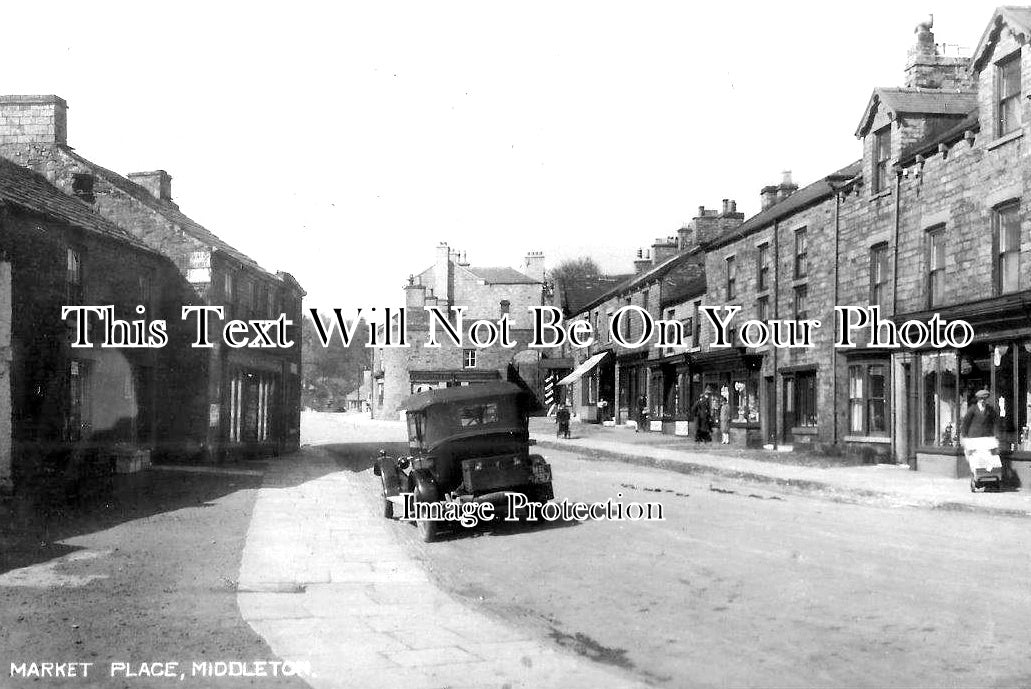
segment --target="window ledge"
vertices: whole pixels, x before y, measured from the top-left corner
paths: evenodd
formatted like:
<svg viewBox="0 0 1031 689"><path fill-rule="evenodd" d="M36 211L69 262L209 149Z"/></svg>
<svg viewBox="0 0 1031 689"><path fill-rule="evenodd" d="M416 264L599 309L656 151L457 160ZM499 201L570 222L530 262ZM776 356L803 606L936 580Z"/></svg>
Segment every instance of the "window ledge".
<svg viewBox="0 0 1031 689"><path fill-rule="evenodd" d="M990 141L985 147L989 150L997 148L1011 141L1017 140L1023 136L1023 131L1019 129Z"/></svg>
<svg viewBox="0 0 1031 689"><path fill-rule="evenodd" d="M890 196L892 192L891 188L889 187L871 195L870 200L871 202L882 198Z"/></svg>
<svg viewBox="0 0 1031 689"><path fill-rule="evenodd" d="M844 442L857 443L886 444L891 444L891 438L887 436L866 436L848 435L843 438Z"/></svg>

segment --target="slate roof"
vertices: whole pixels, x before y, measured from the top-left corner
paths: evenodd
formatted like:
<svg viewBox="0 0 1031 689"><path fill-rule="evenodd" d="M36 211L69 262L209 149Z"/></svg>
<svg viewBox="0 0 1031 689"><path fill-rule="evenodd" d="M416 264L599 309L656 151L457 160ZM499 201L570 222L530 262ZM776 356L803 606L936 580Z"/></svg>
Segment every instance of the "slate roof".
<svg viewBox="0 0 1031 689"><path fill-rule="evenodd" d="M0 199L29 211L49 216L94 233L124 242L136 248L152 253L157 253L130 233L92 211L87 205L57 188L41 175L8 160L0 158Z"/></svg>
<svg viewBox="0 0 1031 689"><path fill-rule="evenodd" d="M697 266L698 270L688 275L675 278L667 278L668 284L663 292L660 308L664 308L681 303L697 296L705 294L707 290L707 285L704 264Z"/></svg>
<svg viewBox="0 0 1031 689"><path fill-rule="evenodd" d="M858 176L863 168L861 159L795 192L783 200L749 218L732 231L717 237L710 242L706 248L719 248L770 225L777 220L809 205L832 195L835 189L833 183L846 181Z"/></svg>
<svg viewBox="0 0 1031 689"><path fill-rule="evenodd" d="M960 118L965 116L973 109L977 107L976 91L912 88L875 88L856 132L856 137L863 136L869 131L877 108L881 103L890 112L897 114L920 114Z"/></svg>
<svg viewBox="0 0 1031 689"><path fill-rule="evenodd" d="M486 282L493 284L539 284L539 281L532 278L514 269L507 267L480 267L464 266L467 270Z"/></svg>
<svg viewBox="0 0 1031 689"><path fill-rule="evenodd" d="M579 313L584 307L611 290L619 287L631 280L636 274L630 273L628 274L604 275L585 277L580 277L562 280L560 285L556 285L556 291L561 290L563 305L568 315Z"/></svg>
<svg viewBox="0 0 1031 689"><path fill-rule="evenodd" d="M212 248L222 252L245 265L274 277L278 277L263 268L255 261L242 252L222 240L209 230L187 216L174 203L157 198L146 189L115 172L98 165L67 149L67 154L92 170L103 179L176 225L184 232Z"/></svg>

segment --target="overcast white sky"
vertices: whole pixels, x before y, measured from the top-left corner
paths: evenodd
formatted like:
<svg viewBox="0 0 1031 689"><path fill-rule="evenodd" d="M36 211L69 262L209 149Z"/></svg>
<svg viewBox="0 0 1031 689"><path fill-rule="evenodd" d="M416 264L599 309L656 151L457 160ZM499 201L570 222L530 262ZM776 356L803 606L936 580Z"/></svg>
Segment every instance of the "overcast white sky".
<svg viewBox="0 0 1031 689"><path fill-rule="evenodd" d="M7 29L0 44L0 93L57 93L69 102L69 143L89 159L119 172L165 168L173 177L173 196L183 211L267 267L292 272L309 292L308 306L349 308L400 303L407 276L429 266L440 240L466 251L471 264L517 266L528 250L544 251L549 264L589 253L611 272L630 270L633 251L674 232L703 206L719 207L723 198L733 198L748 216L757 211L759 190L789 168L802 186L853 161L862 153L853 135L873 86L898 86L915 25L934 12L936 41L974 48L990 18L994 2L627 2L279 2L135 2L61 2L9 4L4 10Z"/></svg>

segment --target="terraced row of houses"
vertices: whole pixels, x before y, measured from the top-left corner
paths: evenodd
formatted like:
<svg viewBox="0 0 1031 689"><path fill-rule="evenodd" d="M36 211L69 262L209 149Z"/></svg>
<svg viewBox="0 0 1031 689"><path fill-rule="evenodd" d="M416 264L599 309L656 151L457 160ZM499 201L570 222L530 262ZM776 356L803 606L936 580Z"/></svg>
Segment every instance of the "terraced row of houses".
<svg viewBox="0 0 1031 689"><path fill-rule="evenodd" d="M227 457L289 450L299 445L301 287L289 273L271 273L183 213L172 199L170 176L162 170L121 175L85 159L67 144L67 103L56 95L0 96L0 493L54 484L73 489L160 457L184 461L218 461ZM275 319L282 313L295 324L286 333L294 348L228 348L217 336L211 348L194 348L196 325L181 318L183 306L223 306L226 318L212 318L212 333L225 319ZM62 306L113 306L113 315L124 322L165 320L168 342L162 347L100 347L104 325L94 320L90 327L92 347L73 347L75 320L62 317ZM120 335L131 337L131 324Z"/></svg>
<svg viewBox="0 0 1031 689"><path fill-rule="evenodd" d="M821 448L958 476L962 471L957 429L976 390L988 387L1001 414L1001 440L1019 476L1031 462L1031 163L1029 159L1031 112L1031 8L998 7L970 57L946 56L935 42L930 22L919 25L906 61L904 86L874 89L854 131L862 146L862 157L800 189L786 178L761 190L762 210L746 220L729 199L720 210L704 209L674 237L658 240L638 257L636 274L575 309L575 317L605 324L609 315L630 303L654 316L681 322L687 336L683 347L621 347L603 334L589 349L570 352L579 368L568 379L567 394L579 416L590 421L609 414L619 423L635 416L639 398L646 399L652 430L689 435L691 405L707 390L727 397L731 405L732 442L755 447ZM835 305L879 306L883 317L895 323L939 317L969 321L976 335L964 348L891 348L871 345L861 334L854 349L834 347ZM731 348L713 347L714 331L699 311L706 305L742 307L735 320L820 319L810 348L748 347L735 332Z"/></svg>

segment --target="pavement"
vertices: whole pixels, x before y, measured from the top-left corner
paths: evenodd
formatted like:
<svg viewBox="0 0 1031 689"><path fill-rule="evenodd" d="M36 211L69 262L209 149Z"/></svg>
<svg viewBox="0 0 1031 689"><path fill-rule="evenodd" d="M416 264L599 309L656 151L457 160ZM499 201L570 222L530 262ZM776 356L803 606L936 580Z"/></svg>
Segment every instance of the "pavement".
<svg viewBox="0 0 1031 689"><path fill-rule="evenodd" d="M237 597L241 615L280 658L307 672L305 680L314 687L435 689L545 687L633 687L637 683L461 604L434 585L417 554L414 531L399 533L403 526L380 517L377 481L368 470L344 469L338 459L348 449L307 446L298 455L269 465L256 501L242 558ZM379 423L381 431L395 441L403 431L400 423ZM361 427L368 439L370 424L366 420Z"/></svg>
<svg viewBox="0 0 1031 689"><path fill-rule="evenodd" d="M603 426L575 421L571 423L571 439L556 439L554 420L549 418L532 418L531 433L540 447L567 450L602 459L612 459L688 473L707 473L718 479L748 480L790 491L819 492L831 499L892 507L913 507L948 510L983 512L1022 517L1031 516L1031 491L1005 491L997 493L970 493L968 479L955 479L913 471L906 465L840 465L838 460L810 454L734 448L711 444L698 445L691 439L650 432L635 433L631 428Z"/></svg>

